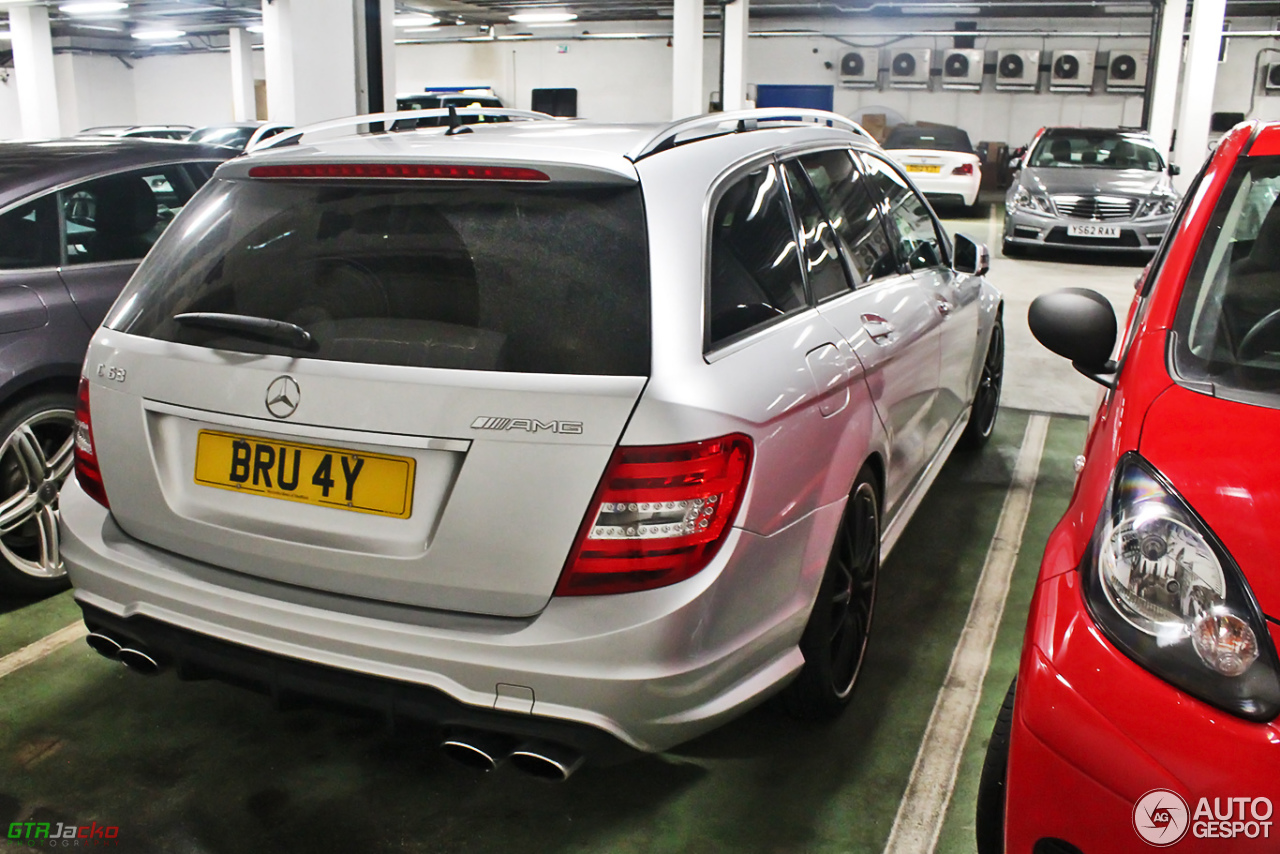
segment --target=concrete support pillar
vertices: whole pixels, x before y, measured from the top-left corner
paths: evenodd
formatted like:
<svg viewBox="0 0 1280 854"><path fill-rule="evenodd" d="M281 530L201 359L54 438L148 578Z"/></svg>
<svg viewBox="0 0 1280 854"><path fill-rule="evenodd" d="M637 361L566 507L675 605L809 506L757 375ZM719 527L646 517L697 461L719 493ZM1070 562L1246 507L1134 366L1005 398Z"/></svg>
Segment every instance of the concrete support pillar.
<svg viewBox="0 0 1280 854"><path fill-rule="evenodd" d="M268 109L271 119L302 126L328 119L357 114L357 56L356 15L364 13L362 0L262 0Z"/></svg>
<svg viewBox="0 0 1280 854"><path fill-rule="evenodd" d="M1175 158L1183 173L1175 179L1175 185L1185 190L1206 157L1210 121L1218 67L1218 59L1225 12L1225 0L1196 0L1193 6L1191 26L1177 127Z"/></svg>
<svg viewBox="0 0 1280 854"><path fill-rule="evenodd" d="M252 59L252 43L250 35L245 29L232 27L229 31L232 87L232 106L233 120L239 122L256 120L256 113L253 66Z"/></svg>
<svg viewBox="0 0 1280 854"><path fill-rule="evenodd" d="M9 23L23 139L53 138L61 136L57 90L51 37L47 7L37 5L9 6ZM80 128L71 128L72 133Z"/></svg>
<svg viewBox="0 0 1280 854"><path fill-rule="evenodd" d="M357 0L356 31L357 78L358 85L357 110L360 114L394 111L396 90L394 0ZM370 28L376 28L377 32L370 38Z"/></svg>
<svg viewBox="0 0 1280 854"><path fill-rule="evenodd" d="M746 88L747 84L747 52L749 25L749 0L734 0L723 6L724 19L723 24L724 39L721 47L723 54L723 90L721 94L722 109L726 111L739 110L747 106Z"/></svg>
<svg viewBox="0 0 1280 854"><path fill-rule="evenodd" d="M703 85L703 35L704 21L703 0L675 0L673 16L673 70L672 119L678 119L705 113Z"/></svg>
<svg viewBox="0 0 1280 854"><path fill-rule="evenodd" d="M1187 0L1164 0L1161 30L1158 36L1157 55L1152 58L1155 63L1155 80L1151 95L1150 120L1150 133L1160 152L1168 158L1173 132L1178 83L1181 67Z"/></svg>

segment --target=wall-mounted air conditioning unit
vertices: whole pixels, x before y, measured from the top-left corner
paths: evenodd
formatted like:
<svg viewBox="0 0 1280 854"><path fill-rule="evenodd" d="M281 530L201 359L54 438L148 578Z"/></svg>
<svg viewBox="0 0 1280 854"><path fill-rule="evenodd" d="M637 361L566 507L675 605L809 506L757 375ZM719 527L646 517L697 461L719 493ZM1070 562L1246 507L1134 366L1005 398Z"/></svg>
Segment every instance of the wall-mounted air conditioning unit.
<svg viewBox="0 0 1280 854"><path fill-rule="evenodd" d="M998 51L995 78L995 89L1003 91L1034 91L1038 89L1041 50L1023 49L1007 49Z"/></svg>
<svg viewBox="0 0 1280 854"><path fill-rule="evenodd" d="M1058 50L1053 52L1050 73L1050 91L1083 92L1092 92L1096 52L1092 50Z"/></svg>
<svg viewBox="0 0 1280 854"><path fill-rule="evenodd" d="M985 58L985 51L981 49L950 49L943 52L941 68L941 85L943 89L955 89L975 91L980 90L983 78Z"/></svg>
<svg viewBox="0 0 1280 854"><path fill-rule="evenodd" d="M1109 55L1107 69L1106 88L1108 92L1142 92L1145 88L1148 65L1148 51L1112 50Z"/></svg>
<svg viewBox="0 0 1280 854"><path fill-rule="evenodd" d="M839 82L843 88L874 88L878 86L880 54L879 49L862 49L843 51L839 57Z"/></svg>
<svg viewBox="0 0 1280 854"><path fill-rule="evenodd" d="M906 88L923 89L928 87L929 83L932 50L925 48L892 50L889 67L889 80L891 88Z"/></svg>
<svg viewBox="0 0 1280 854"><path fill-rule="evenodd" d="M1264 91L1269 94L1273 94L1280 93L1280 64L1270 64L1267 68L1263 78L1264 84Z"/></svg>

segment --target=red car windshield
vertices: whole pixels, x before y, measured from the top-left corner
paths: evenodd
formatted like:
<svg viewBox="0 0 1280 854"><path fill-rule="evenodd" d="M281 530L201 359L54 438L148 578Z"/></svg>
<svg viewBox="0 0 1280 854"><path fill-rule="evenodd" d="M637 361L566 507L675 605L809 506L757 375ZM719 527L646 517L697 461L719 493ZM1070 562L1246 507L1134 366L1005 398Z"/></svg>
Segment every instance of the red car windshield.
<svg viewBox="0 0 1280 854"><path fill-rule="evenodd" d="M1186 282L1175 324L1174 368L1181 378L1211 385L1216 396L1280 407L1280 181L1280 156L1252 158L1242 161L1222 195Z"/></svg>

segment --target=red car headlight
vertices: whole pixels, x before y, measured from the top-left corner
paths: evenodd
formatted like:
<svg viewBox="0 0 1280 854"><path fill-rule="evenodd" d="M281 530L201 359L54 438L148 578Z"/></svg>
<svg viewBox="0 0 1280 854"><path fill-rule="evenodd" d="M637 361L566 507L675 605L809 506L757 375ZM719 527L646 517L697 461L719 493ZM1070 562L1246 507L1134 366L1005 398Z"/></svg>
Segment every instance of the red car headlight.
<svg viewBox="0 0 1280 854"><path fill-rule="evenodd" d="M1280 713L1280 667L1261 611L1238 566L1215 535L1168 482L1143 458L1132 452L1121 458L1094 540L1086 570L1086 598L1091 615L1111 641L1134 660L1158 676L1210 704L1250 720L1270 720Z"/></svg>

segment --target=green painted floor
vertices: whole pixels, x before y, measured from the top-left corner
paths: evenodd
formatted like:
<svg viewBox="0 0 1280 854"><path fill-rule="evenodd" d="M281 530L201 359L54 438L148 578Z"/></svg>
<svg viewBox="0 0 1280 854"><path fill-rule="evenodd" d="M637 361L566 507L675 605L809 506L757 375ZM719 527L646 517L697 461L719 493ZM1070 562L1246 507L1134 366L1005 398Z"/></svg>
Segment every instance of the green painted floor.
<svg viewBox="0 0 1280 854"><path fill-rule="evenodd" d="M672 752L612 768L586 766L564 785L543 783L505 768L485 776L442 758L432 740L386 735L377 723L322 710L275 712L266 698L217 683L180 683L170 675L145 679L103 659L79 642L0 680L0 837L13 820L117 826L119 852L467 852L642 852L686 854L705 852L881 852L994 532L1028 415L1004 411L992 444L980 455L955 454L885 566L867 665L851 709L833 725L798 725L771 704ZM1044 541L1069 497L1085 422L1055 417L1050 429L1022 550L983 695L938 851L971 853L974 792L991 721L1016 668L1026 609ZM67 594L42 602L0 601L0 657L73 621L77 611ZM31 849L0 838L0 851Z"/></svg>

